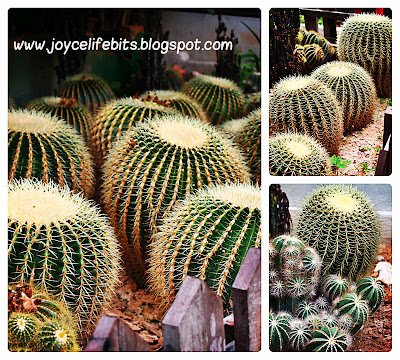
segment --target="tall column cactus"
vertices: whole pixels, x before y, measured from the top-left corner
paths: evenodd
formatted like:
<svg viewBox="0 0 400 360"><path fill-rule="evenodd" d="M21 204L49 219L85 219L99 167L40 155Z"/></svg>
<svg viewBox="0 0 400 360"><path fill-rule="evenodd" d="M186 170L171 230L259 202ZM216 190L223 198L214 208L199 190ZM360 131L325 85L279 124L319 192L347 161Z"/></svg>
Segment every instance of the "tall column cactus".
<svg viewBox="0 0 400 360"><path fill-rule="evenodd" d="M91 155L83 139L74 128L56 117L35 110L11 110L8 115L8 176L9 180L24 178L36 178L46 182L53 181L62 186L67 186L75 192L82 192L89 198L93 196L95 188L95 181Z"/></svg>
<svg viewBox="0 0 400 360"><path fill-rule="evenodd" d="M156 229L157 224L178 200L187 198L191 192L206 185L249 181L249 176L244 161L237 149L214 128L200 120L179 116L165 116L138 125L134 128L113 146L104 165L103 199L105 208L118 232L120 241L124 244L126 260L129 271L140 285L144 283L144 261L146 255L149 237Z"/></svg>
<svg viewBox="0 0 400 360"><path fill-rule="evenodd" d="M379 97L392 97L392 20L385 16L373 14L355 14L346 19L342 25L342 30L338 38L338 56L340 61L350 61L358 64L364 68L373 77Z"/></svg>

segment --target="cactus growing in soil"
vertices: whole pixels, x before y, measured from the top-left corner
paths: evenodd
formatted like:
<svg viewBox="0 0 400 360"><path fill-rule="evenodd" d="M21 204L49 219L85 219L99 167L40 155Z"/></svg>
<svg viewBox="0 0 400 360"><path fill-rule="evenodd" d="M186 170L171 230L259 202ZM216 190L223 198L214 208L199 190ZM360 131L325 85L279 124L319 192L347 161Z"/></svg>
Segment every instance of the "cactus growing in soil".
<svg viewBox="0 0 400 360"><path fill-rule="evenodd" d="M175 114L173 109L153 101L149 98L138 98L128 97L126 98L118 99L110 102L99 111L95 119L92 130L92 146L96 154L96 164L100 167L107 153L111 148L114 142L123 136L126 131L147 119L152 119L157 116L161 116L167 114Z"/></svg>
<svg viewBox="0 0 400 360"><path fill-rule="evenodd" d="M8 164L9 180L24 178L37 178L45 182L53 181L62 186L67 186L75 192L82 192L89 198L93 195L95 188L95 181L91 157L83 139L72 126L53 116L38 111L28 110L13 110L8 112Z"/></svg>
<svg viewBox="0 0 400 360"><path fill-rule="evenodd" d="M81 135L86 142L90 145L91 117L87 109L82 105L77 103L75 98L70 99L53 97L44 97L32 101L27 106L27 110L35 110L55 116L63 120L68 124L72 125Z"/></svg>
<svg viewBox="0 0 400 360"><path fill-rule="evenodd" d="M341 297L335 306L335 309L341 314L339 315L347 314L351 316L353 321L353 325L351 329L351 333L354 334L359 330L365 325L369 318L369 314L370 310L367 301L363 300L361 295L359 295L356 293L346 293Z"/></svg>
<svg viewBox="0 0 400 360"><path fill-rule="evenodd" d="M165 106L170 107L189 117L200 119L207 122L208 120L200 105L193 99L181 92L175 91L158 90L154 90L147 93L141 95L142 98L146 98L146 100L156 102L160 104Z"/></svg>
<svg viewBox="0 0 400 360"><path fill-rule="evenodd" d="M196 100L202 107L212 124L218 125L227 120L236 119L242 117L244 113L245 98L240 89L235 83L230 80L206 75L201 75L190 80L183 87L181 91Z"/></svg>
<svg viewBox="0 0 400 360"><path fill-rule="evenodd" d="M239 146L246 158L252 175L252 180L256 183L261 184L261 108L255 110L244 118L230 121L223 123L222 129L233 135L234 140Z"/></svg>
<svg viewBox="0 0 400 360"><path fill-rule="evenodd" d="M157 224L178 200L187 198L191 192L206 185L249 181L249 175L241 155L229 140L224 137L213 127L200 120L179 116L166 116L137 125L113 146L104 165L103 199L107 213L118 232L118 236L124 247L125 258L128 270L139 284L144 284L144 261L150 237L156 230Z"/></svg>
<svg viewBox="0 0 400 360"><path fill-rule="evenodd" d="M348 133L354 130L360 130L370 123L376 106L376 90L373 80L367 71L355 63L339 61L334 61L317 68L311 75L325 84L334 92L338 100L343 106L344 133Z"/></svg>
<svg viewBox="0 0 400 360"><path fill-rule="evenodd" d="M8 277L9 283L26 283L31 280L49 293L59 297L71 310L78 327L84 337L95 323L111 295L114 288L117 283L120 266L120 252L113 230L108 224L108 220L94 203L85 199L81 194L74 194L67 188L61 188L51 182L46 184L36 180L22 180L9 183L8 190Z"/></svg>
<svg viewBox="0 0 400 360"><path fill-rule="evenodd" d="M227 313L231 312L232 303L231 296L233 282L247 253L248 247L261 247L261 189L247 184L224 184L204 188L178 204L159 226L159 231L154 237L150 249L148 276L150 289L159 298L160 308L165 309L171 304L183 281L187 275L202 278L223 300L224 308Z"/></svg>
<svg viewBox="0 0 400 360"><path fill-rule="evenodd" d="M269 315L269 347L271 351L282 351L287 349L289 343L290 323L290 319L283 315L270 312Z"/></svg>
<svg viewBox="0 0 400 360"><path fill-rule="evenodd" d="M343 125L342 109L333 92L328 87L318 80L310 76L292 76L283 79L270 90L269 109L270 133L273 135L277 133L288 132L297 132L308 135L314 138L325 147L330 155L338 155L340 146L342 141Z"/></svg>
<svg viewBox="0 0 400 360"><path fill-rule="evenodd" d="M380 241L380 221L379 216L373 204L366 194L352 185L325 185L316 189L304 200L297 222L296 235L319 253L322 259L322 275L337 274L352 281L358 280L372 267Z"/></svg>
<svg viewBox="0 0 400 360"><path fill-rule="evenodd" d="M347 279L342 277L339 275L335 274L331 274L331 275L326 276L324 280L323 281L323 291L330 301L332 301L338 297L342 296L345 293L349 290L349 283Z"/></svg>
<svg viewBox="0 0 400 360"><path fill-rule="evenodd" d="M338 38L338 58L342 61L350 61L356 63L364 68L371 75L374 80L377 91L379 97L388 98L392 96L392 20L385 16L370 14L357 14L347 18L342 25L342 30Z"/></svg>
<svg viewBox="0 0 400 360"><path fill-rule="evenodd" d="M313 138L305 134L287 133L282 133L270 138L269 143L269 170L271 175L276 176L328 176L333 175L332 168L329 155L325 148Z"/></svg>
<svg viewBox="0 0 400 360"><path fill-rule="evenodd" d="M107 102L116 97L108 84L101 78L93 75L85 74L77 74L66 79L59 87L57 91L57 96L63 98L75 98L77 102L85 106L91 114L95 114L99 108L106 104Z"/></svg>
<svg viewBox="0 0 400 360"><path fill-rule="evenodd" d="M367 276L357 282L357 294L361 295L363 299L367 301L369 306L371 310L371 315L382 305L384 297L384 289L381 283L377 279L370 277L372 276Z"/></svg>
<svg viewBox="0 0 400 360"><path fill-rule="evenodd" d="M322 328L314 331L312 339L309 343L307 347L307 351L324 352L344 352L351 344L351 339L349 335L345 332L336 327L323 326Z"/></svg>

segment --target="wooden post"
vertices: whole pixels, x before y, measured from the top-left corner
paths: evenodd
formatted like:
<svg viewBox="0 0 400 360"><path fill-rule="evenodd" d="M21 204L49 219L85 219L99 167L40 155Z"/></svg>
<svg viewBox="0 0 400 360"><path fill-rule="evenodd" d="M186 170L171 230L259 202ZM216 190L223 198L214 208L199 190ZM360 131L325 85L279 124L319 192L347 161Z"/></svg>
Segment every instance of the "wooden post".
<svg viewBox="0 0 400 360"><path fill-rule="evenodd" d="M336 22L336 19L327 18L323 18L324 34L324 36L330 43L335 44L337 43Z"/></svg>
<svg viewBox="0 0 400 360"><path fill-rule="evenodd" d="M306 30L313 30L317 32L318 32L318 17L314 16L304 15L305 23Z"/></svg>
<svg viewBox="0 0 400 360"><path fill-rule="evenodd" d="M99 321L93 334L92 338L84 349L85 352L109 352L142 351L149 351L149 345L137 334L132 330L119 318L112 316L103 316Z"/></svg>
<svg viewBox="0 0 400 360"><path fill-rule="evenodd" d="M259 351L261 348L261 249L257 248L250 248L236 277L233 286L232 294L233 298L234 325L235 347L235 351Z"/></svg>
<svg viewBox="0 0 400 360"><path fill-rule="evenodd" d="M225 351L225 339L223 317L223 306L222 299L217 295L200 279L189 276L187 276L183 282L177 295L172 305L165 316L162 322L162 326L164 343L164 351Z"/></svg>

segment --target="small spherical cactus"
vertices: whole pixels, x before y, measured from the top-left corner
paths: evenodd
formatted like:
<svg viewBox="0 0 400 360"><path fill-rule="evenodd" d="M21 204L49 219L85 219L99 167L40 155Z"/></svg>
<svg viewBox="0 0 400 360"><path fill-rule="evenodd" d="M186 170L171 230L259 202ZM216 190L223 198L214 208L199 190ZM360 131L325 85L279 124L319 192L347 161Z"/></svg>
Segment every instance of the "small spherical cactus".
<svg viewBox="0 0 400 360"><path fill-rule="evenodd" d="M114 233L105 216L100 212L99 207L79 194L74 194L67 188L61 188L51 182L46 184L36 180L22 180L9 183L8 190L8 277L9 283L27 283L31 280L49 293L59 297L71 310L80 332L87 332L94 325L111 295L115 286L119 283L118 276L120 269L120 251Z"/></svg>
<svg viewBox="0 0 400 360"><path fill-rule="evenodd" d="M270 311L269 318L269 347L271 351L283 351L287 349L289 344L290 322L286 317L281 315L272 313Z"/></svg>
<svg viewBox="0 0 400 360"><path fill-rule="evenodd" d="M374 80L377 91L379 97L387 98L392 96L392 20L385 16L373 14L357 14L347 18L342 25L342 30L338 38L338 58L342 61L350 61L356 63L361 66L370 73Z"/></svg>
<svg viewBox="0 0 400 360"><path fill-rule="evenodd" d="M325 294L331 302L332 301L341 296L349 290L349 283L347 279L342 277L339 275L335 274L331 274L331 275L326 276L324 280L323 281L323 290Z"/></svg>
<svg viewBox="0 0 400 360"><path fill-rule="evenodd" d="M329 308L329 304L326 298L321 296L315 300L315 305L317 308L319 312L329 311L328 310Z"/></svg>
<svg viewBox="0 0 400 360"><path fill-rule="evenodd" d="M304 134L288 133L283 133L269 138L269 170L271 175L276 176L328 176L333 175L332 168L329 155L326 149L312 137Z"/></svg>
<svg viewBox="0 0 400 360"><path fill-rule="evenodd" d="M303 351L308 343L312 337L312 331L304 321L298 320L294 320L290 322L289 340L290 346L293 350L298 351Z"/></svg>
<svg viewBox="0 0 400 360"><path fill-rule="evenodd" d="M316 315L318 314L318 310L315 304L312 303L307 301L302 301L297 307L296 311L297 315L300 319L304 319L312 315Z"/></svg>
<svg viewBox="0 0 400 360"><path fill-rule="evenodd" d="M34 110L55 116L63 120L68 124L73 126L82 136L86 143L90 144L91 117L87 109L82 105L76 102L75 98L70 99L54 97L44 97L32 101L27 106L27 110Z"/></svg>
<svg viewBox="0 0 400 360"><path fill-rule="evenodd" d="M242 117L244 113L245 98L241 90L235 83L230 80L206 75L201 75L192 79L185 84L182 89L182 92L195 99L202 107L212 124L218 125L227 120L236 119Z"/></svg>
<svg viewBox="0 0 400 360"><path fill-rule="evenodd" d="M233 185L225 184L208 187L192 195L189 199L178 204L159 226L160 231L154 236L150 249L148 276L150 289L160 300L161 309L171 304L183 281L187 275L198 277L205 281L223 300L224 308L228 314L231 310L231 295L233 282L247 253L247 249L251 247L260 247L261 233L261 189L247 184Z"/></svg>
<svg viewBox="0 0 400 360"><path fill-rule="evenodd" d="M39 323L36 317L32 314L21 312L16 312L11 314L8 320L8 326L9 340L13 347L23 347L33 340L36 333L38 329Z"/></svg>
<svg viewBox="0 0 400 360"><path fill-rule="evenodd" d="M223 124L222 129L232 134L234 140L239 146L246 158L252 175L252 180L256 183L261 184L261 108L255 110L244 118L236 120L229 121Z"/></svg>
<svg viewBox="0 0 400 360"><path fill-rule="evenodd" d="M342 104L343 108L344 133L349 133L355 130L360 130L370 123L376 106L376 90L373 80L367 71L355 63L338 61L334 61L317 68L311 75L325 84L334 92L339 102Z"/></svg>
<svg viewBox="0 0 400 360"><path fill-rule="evenodd" d="M324 312L325 313L321 313L322 326L335 327L339 327L339 323L338 318L334 315L333 314Z"/></svg>
<svg viewBox="0 0 400 360"><path fill-rule="evenodd" d="M349 314L345 313L342 314L337 317L338 325L339 328L345 331L350 332L354 325L353 317Z"/></svg>
<svg viewBox="0 0 400 360"><path fill-rule="evenodd" d="M107 102L116 97L108 84L102 79L97 76L88 74L77 74L66 79L60 86L57 91L57 96L63 98L75 98L77 102L85 106L91 114L95 114L99 108L106 104Z"/></svg>
<svg viewBox="0 0 400 360"><path fill-rule="evenodd" d="M151 100L138 98L128 97L108 102L97 114L92 129L92 146L96 155L96 164L100 166L113 144L117 140L122 137L124 133L145 120L149 120L155 117L175 113L172 108L159 104Z"/></svg>
<svg viewBox="0 0 400 360"><path fill-rule="evenodd" d="M276 83L270 92L269 105L269 110L270 132L273 136L277 133L296 132L309 135L314 138L325 147L330 155L338 155L343 133L343 122L342 109L332 90L318 80L310 76L289 76Z"/></svg>
<svg viewBox="0 0 400 360"><path fill-rule="evenodd" d="M351 342L349 335L345 332L336 327L323 326L322 328L314 331L313 336L307 347L307 351L324 352L344 352L350 346Z"/></svg>
<svg viewBox="0 0 400 360"><path fill-rule="evenodd" d="M78 347L76 341L76 335L72 329L57 321L52 321L44 324L39 330L37 334L36 341L36 346L38 351L54 352L73 351L77 351Z"/></svg>
<svg viewBox="0 0 400 360"><path fill-rule="evenodd" d="M382 304L384 299L384 289L380 281L370 276L367 276L357 282L357 294L361 295L363 299L367 301L371 310L372 315Z"/></svg>
<svg viewBox="0 0 400 360"><path fill-rule="evenodd" d="M52 180L63 187L67 186L75 192L82 192L89 198L93 196L95 188L95 181L91 157L83 139L72 126L53 116L41 112L25 110L9 111L8 118L8 177L10 181L16 179L27 178L25 179L36 178L46 183Z"/></svg>
<svg viewBox="0 0 400 360"><path fill-rule="evenodd" d="M213 127L200 120L179 116L165 116L138 125L133 129L111 149L104 166L103 202L114 226L117 230L119 239L123 245L127 269L139 284L143 284L144 280L145 260L151 235L157 231L157 224L177 201L185 199L195 190L199 190L206 185L241 182L249 182L249 175L243 159L234 145Z"/></svg>
<svg viewBox="0 0 400 360"><path fill-rule="evenodd" d="M158 90L154 90L141 95L142 98L146 98L146 100L155 102L167 107L170 107L178 111L182 114L192 118L196 118L207 122L208 120L200 105L193 99L181 92L175 91Z"/></svg>
<svg viewBox="0 0 400 360"><path fill-rule="evenodd" d="M296 235L306 243L314 248L322 258L322 275L337 274L343 277L347 277L350 281L357 280L370 270L373 265L380 240L380 221L379 216L373 204L366 194L354 186L338 184L322 186L314 190L304 201L298 217Z"/></svg>
<svg viewBox="0 0 400 360"><path fill-rule="evenodd" d="M369 318L369 314L370 310L367 301L363 300L361 295L359 295L356 293L347 293L342 296L339 301L335 306L335 309L339 311L340 315L347 314L351 316L353 321L353 326L351 329L351 333L354 334L359 330L365 325Z"/></svg>
<svg viewBox="0 0 400 360"><path fill-rule="evenodd" d="M304 319L305 322L309 328L313 331L314 331L321 328L322 326L322 321L323 321L319 313L315 315L311 315Z"/></svg>

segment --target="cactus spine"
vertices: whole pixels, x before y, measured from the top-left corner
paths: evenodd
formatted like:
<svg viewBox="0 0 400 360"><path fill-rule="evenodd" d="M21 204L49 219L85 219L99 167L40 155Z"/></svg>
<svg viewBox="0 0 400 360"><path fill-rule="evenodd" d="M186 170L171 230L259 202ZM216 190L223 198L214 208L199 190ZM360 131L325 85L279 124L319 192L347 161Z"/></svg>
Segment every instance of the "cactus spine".
<svg viewBox="0 0 400 360"><path fill-rule="evenodd" d="M372 202L364 193L353 186L345 185L330 185L317 188L305 199L298 218L296 233L298 237L311 246L315 248L322 258L322 275L336 274L349 278L350 281L357 280L365 274L373 265L380 240L380 222L379 217Z"/></svg>
<svg viewBox="0 0 400 360"><path fill-rule="evenodd" d="M77 102L85 106L91 114L95 114L99 108L106 104L111 99L115 98L115 96L109 85L102 79L96 76L87 74L77 74L66 79L60 86L57 91L57 96L63 98L75 98Z"/></svg>
<svg viewBox="0 0 400 360"><path fill-rule="evenodd" d="M297 351L303 351L308 343L312 337L312 332L311 330L304 321L299 321L293 320L290 324L289 339L290 347Z"/></svg>
<svg viewBox="0 0 400 360"><path fill-rule="evenodd" d="M344 132L348 133L354 130L360 130L370 123L375 109L376 101L376 90L373 80L367 71L355 63L338 61L334 61L317 68L311 75L325 84L334 92L339 102L343 105Z"/></svg>
<svg viewBox="0 0 400 360"><path fill-rule="evenodd" d="M331 301L341 296L349 290L349 284L346 278L344 278L339 275L335 274L331 274L326 277L323 282L324 293L328 298Z"/></svg>
<svg viewBox="0 0 400 360"><path fill-rule="evenodd" d="M287 349L289 341L290 324L289 323L290 320L285 316L280 314L276 314L269 312L269 347L271 351L283 351Z"/></svg>
<svg viewBox="0 0 400 360"><path fill-rule="evenodd" d="M242 117L244 113L245 98L240 89L235 83L227 79L205 75L201 75L192 79L185 84L182 89L182 92L195 99L202 107L212 124L217 125L225 121Z"/></svg>
<svg viewBox="0 0 400 360"><path fill-rule="evenodd" d="M57 118L41 112L25 110L9 111L8 118L8 161L9 180L24 178L37 178L46 183L51 180L63 187L67 186L75 192L83 192L87 197L91 197L94 192L95 180L93 172L93 167L89 151L82 138L72 126Z"/></svg>
<svg viewBox="0 0 400 360"><path fill-rule="evenodd" d="M227 312L231 311L231 296L233 282L250 247L260 247L261 235L261 190L248 184L233 185L225 184L205 188L189 197L189 199L178 204L159 226L159 231L154 237L150 250L148 276L151 290L160 300L160 308L165 309L171 304L183 281L187 275L198 277L205 281L223 300L224 308Z"/></svg>
<svg viewBox="0 0 400 360"><path fill-rule="evenodd" d="M56 321L52 321L44 324L39 330L37 334L37 347L38 351L53 351L51 352L70 351L77 350L77 345L75 341L75 336L72 330L63 324Z"/></svg>
<svg viewBox="0 0 400 360"><path fill-rule="evenodd" d="M314 331L312 339L308 345L307 350L309 351L322 352L344 352L351 344L349 335L336 327L332 327L324 326L320 329Z"/></svg>
<svg viewBox="0 0 400 360"><path fill-rule="evenodd" d="M354 334L364 326L368 319L370 310L367 301L363 300L361 296L355 293L347 293L342 296L338 302L335 307L341 315L346 314L351 315L353 322L353 326L351 329L351 333Z"/></svg>
<svg viewBox="0 0 400 360"><path fill-rule="evenodd" d="M233 145L211 126L199 120L177 116L165 116L154 120L140 124L133 129L121 140L117 142L110 152L104 166L103 198L106 210L118 232L119 238L124 246L126 259L129 270L139 284L143 284L145 254L151 234L156 231L157 224L178 200L187 198L192 191L206 185L249 181L249 176L240 154Z"/></svg>
<svg viewBox="0 0 400 360"><path fill-rule="evenodd" d="M269 170L271 175L276 176L328 176L333 175L332 168L329 155L325 148L313 138L305 134L283 133L270 138L269 145Z"/></svg>
<svg viewBox="0 0 400 360"><path fill-rule="evenodd" d="M343 124L342 109L334 94L328 87L318 80L310 76L291 76L283 79L273 87L270 93L269 110L270 131L272 135L284 132L298 132L313 137L325 147L330 155L338 155L342 139L343 129Z"/></svg>
<svg viewBox="0 0 400 360"><path fill-rule="evenodd" d="M304 319L310 316L316 315L318 314L318 310L316 306L316 305L311 302L306 301L302 301L297 307L297 311L296 309L297 314L300 319Z"/></svg>
<svg viewBox="0 0 400 360"><path fill-rule="evenodd" d="M382 305L384 298L384 289L382 285L379 281L369 276L366 277L358 281L357 286L357 294L362 296L363 299L367 301L369 306L371 310L371 315Z"/></svg>
<svg viewBox="0 0 400 360"><path fill-rule="evenodd" d="M9 317L8 322L8 328L10 348L16 347L14 346L22 347L26 346L34 337L39 325L37 320L34 315L27 313L20 312L22 313L14 313Z"/></svg>
<svg viewBox="0 0 400 360"><path fill-rule="evenodd" d="M371 75L374 80L377 91L379 97L387 98L392 96L392 20L385 16L370 14L359 14L348 17L342 25L342 31L338 38L338 56L340 61L350 61L356 63L364 68Z"/></svg>
<svg viewBox="0 0 400 360"><path fill-rule="evenodd" d="M59 296L72 311L80 331L86 334L94 324L101 313L118 281L118 275L120 267L119 250L113 231L106 218L92 202L85 199L80 195L74 194L67 188L62 188L52 183L44 184L36 180L22 180L9 183L8 196L8 277L9 283L28 283L32 277L34 283L50 293Z"/></svg>

